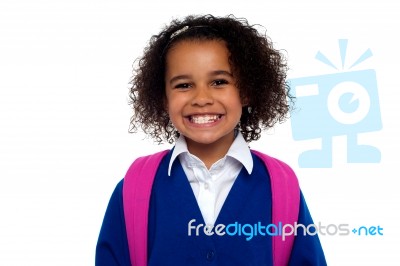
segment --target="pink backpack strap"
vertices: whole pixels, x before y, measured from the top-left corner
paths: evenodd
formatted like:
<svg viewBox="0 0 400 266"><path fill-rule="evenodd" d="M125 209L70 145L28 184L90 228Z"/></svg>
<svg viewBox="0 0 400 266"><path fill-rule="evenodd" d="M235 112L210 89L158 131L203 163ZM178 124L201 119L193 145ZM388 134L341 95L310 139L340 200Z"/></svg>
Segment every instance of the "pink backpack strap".
<svg viewBox="0 0 400 266"><path fill-rule="evenodd" d="M300 200L300 190L298 180L292 169L285 163L279 160L257 151L252 150L252 152L258 156L265 164L270 175L272 196L272 223L278 226L280 222L282 225L289 224L293 225L298 219ZM286 237L284 242L280 236L276 236L272 238L273 258L273 262L274 266L284 266L288 265L294 241L294 234Z"/></svg>
<svg viewBox="0 0 400 266"><path fill-rule="evenodd" d="M131 264L137 266L147 266L147 243L148 221L148 215L151 191L153 182L159 165L162 159L168 152L167 150L151 155L136 159L128 170L125 176L123 186L123 202L127 236L129 248Z"/></svg>

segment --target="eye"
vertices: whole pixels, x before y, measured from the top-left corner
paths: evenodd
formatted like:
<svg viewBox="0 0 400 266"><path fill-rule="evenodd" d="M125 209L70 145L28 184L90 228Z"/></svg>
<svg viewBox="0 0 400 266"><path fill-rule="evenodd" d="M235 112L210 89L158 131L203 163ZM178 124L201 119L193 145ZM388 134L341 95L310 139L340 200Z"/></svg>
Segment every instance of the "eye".
<svg viewBox="0 0 400 266"><path fill-rule="evenodd" d="M191 87L191 84L189 83L180 83L176 85L175 84L174 88L179 89L187 89Z"/></svg>
<svg viewBox="0 0 400 266"><path fill-rule="evenodd" d="M216 79L218 80L214 80L212 83L212 85L217 86L219 86L224 85L229 83L227 80L223 79Z"/></svg>

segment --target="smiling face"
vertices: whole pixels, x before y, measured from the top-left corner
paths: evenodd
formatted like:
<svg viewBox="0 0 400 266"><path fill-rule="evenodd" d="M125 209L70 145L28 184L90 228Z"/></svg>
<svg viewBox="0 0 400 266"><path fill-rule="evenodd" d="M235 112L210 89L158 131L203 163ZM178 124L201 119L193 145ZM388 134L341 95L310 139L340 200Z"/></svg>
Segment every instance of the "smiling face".
<svg viewBox="0 0 400 266"><path fill-rule="evenodd" d="M229 61L229 53L224 42L215 40L190 40L178 42L170 49L166 57L165 89L166 93L166 107L173 125L181 134L185 136L189 151L196 149L206 149L212 147L227 152L234 139L234 129L240 120L242 109L242 105L235 79Z"/></svg>

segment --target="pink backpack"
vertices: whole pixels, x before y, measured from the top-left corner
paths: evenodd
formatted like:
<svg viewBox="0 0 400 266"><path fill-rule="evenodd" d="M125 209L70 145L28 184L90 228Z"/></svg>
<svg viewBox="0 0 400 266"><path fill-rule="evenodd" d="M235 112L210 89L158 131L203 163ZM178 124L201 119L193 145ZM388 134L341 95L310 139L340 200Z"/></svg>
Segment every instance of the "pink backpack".
<svg viewBox="0 0 400 266"><path fill-rule="evenodd" d="M147 239L148 215L151 191L155 175L162 158L168 153L168 149L154 154L136 159L128 170L124 179L123 190L123 202L126 227L131 263L136 266L147 266ZM300 190L298 181L292 169L284 163L274 158L257 151L252 150L265 164L270 175L272 195L272 223L276 225L280 222L283 224L294 224L298 218L300 199ZM279 236L272 238L272 250L274 266L284 266L288 264L294 240L294 234L286 237L284 242Z"/></svg>

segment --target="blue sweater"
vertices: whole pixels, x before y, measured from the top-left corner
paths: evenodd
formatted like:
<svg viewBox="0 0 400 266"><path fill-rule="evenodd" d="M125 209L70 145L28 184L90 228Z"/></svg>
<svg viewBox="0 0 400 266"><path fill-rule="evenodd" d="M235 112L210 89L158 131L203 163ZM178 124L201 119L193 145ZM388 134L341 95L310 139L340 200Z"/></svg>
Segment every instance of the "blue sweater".
<svg viewBox="0 0 400 266"><path fill-rule="evenodd" d="M150 201L148 235L148 265L178 266L182 265L272 265L272 236L256 234L252 226L260 224L265 226L271 223L271 192L269 176L264 164L259 158L253 155L254 169L250 176L244 168L239 174L226 200L216 221L215 225L222 224L226 226L234 224L229 230L230 234L226 233L222 236L215 234L208 236L204 233L204 228L200 227L196 236L196 225L205 224L190 185L178 160L174 162L170 176L166 175L171 152L162 160L157 172L154 182ZM105 215L96 250L96 266L130 265L129 250L127 241L122 196L123 180L117 186L111 198ZM298 230L292 251L289 265L326 265L324 256L318 236L304 236L302 231ZM305 225L313 223L302 194L301 196L298 223ZM246 229L238 230L233 236L234 228L238 229L238 225L247 225ZM192 228L190 237L188 225L192 219Z"/></svg>

